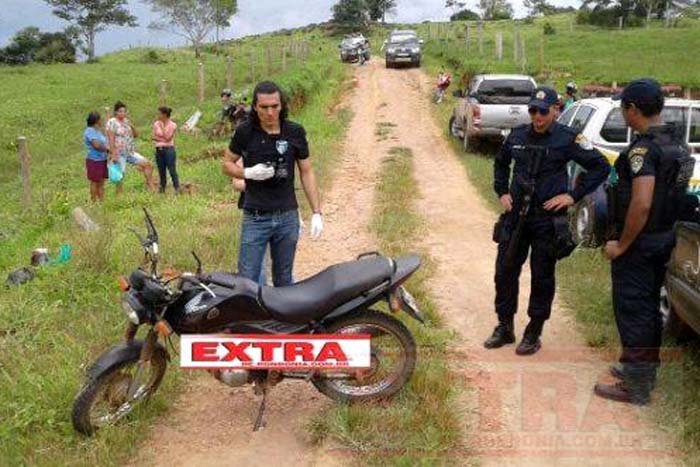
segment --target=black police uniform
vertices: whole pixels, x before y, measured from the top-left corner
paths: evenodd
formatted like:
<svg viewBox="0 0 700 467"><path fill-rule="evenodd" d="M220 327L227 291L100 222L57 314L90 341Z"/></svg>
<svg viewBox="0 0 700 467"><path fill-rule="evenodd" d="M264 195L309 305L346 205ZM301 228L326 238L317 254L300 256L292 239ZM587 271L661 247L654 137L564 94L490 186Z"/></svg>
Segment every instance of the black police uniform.
<svg viewBox="0 0 700 467"><path fill-rule="evenodd" d="M516 224L533 152L527 150L528 145L544 146L548 150L542 157L539 170L535 177L535 188L529 212L512 266L507 267L504 260L508 245L507 241L499 241L495 278L496 290L495 308L501 323L512 319L517 310L519 287L519 278L523 264L531 249L531 291L529 301L528 314L533 321L539 321L539 328L534 331L539 336L541 325L550 316L551 306L555 291L555 266L557 259L554 249L555 227L568 229L565 209L558 212L547 211L542 207L543 203L557 195L567 193L576 201L593 191L606 179L610 168L605 158L580 133L555 121L545 133L536 133L531 124L519 126L513 129L496 156L494 166L494 188L499 197L510 192L514 201L513 209L504 219L505 230L512 230ZM567 164L573 160L587 170L579 185L570 191L568 181ZM509 187L510 165L515 160L512 181Z"/></svg>
<svg viewBox="0 0 700 467"><path fill-rule="evenodd" d="M692 174L694 162L685 143L678 137L674 125L665 125L650 128L648 132L635 137L627 150L621 153L615 164L618 180L615 190L615 223L617 232L622 233L631 198L632 182L637 177L655 177L655 183L652 205L648 221L643 230L624 254L612 261L611 269L614 312L622 346L620 361L623 365L624 380L634 403L647 403L659 363L659 349L662 337L662 320L659 310L660 293L666 270L666 266L675 242L673 226L681 215L686 197L688 182Z"/></svg>

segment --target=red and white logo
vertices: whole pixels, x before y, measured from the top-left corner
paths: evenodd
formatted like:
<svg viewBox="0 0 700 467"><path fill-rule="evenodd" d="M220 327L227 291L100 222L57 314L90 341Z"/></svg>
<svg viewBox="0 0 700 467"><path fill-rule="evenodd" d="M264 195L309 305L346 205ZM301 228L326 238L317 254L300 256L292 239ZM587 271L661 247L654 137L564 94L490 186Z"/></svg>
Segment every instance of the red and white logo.
<svg viewBox="0 0 700 467"><path fill-rule="evenodd" d="M180 340L181 350L181 368L221 369L274 369L278 370L366 368L370 367L370 336L362 334L344 335L235 335L182 335Z"/></svg>

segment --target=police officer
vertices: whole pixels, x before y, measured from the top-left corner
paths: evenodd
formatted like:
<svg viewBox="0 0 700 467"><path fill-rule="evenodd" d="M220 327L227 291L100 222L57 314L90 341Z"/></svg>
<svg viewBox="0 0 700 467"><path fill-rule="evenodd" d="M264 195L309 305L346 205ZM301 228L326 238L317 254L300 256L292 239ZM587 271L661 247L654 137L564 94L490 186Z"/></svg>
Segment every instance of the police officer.
<svg viewBox="0 0 700 467"><path fill-rule="evenodd" d="M317 240L323 229L319 192L309 156L309 149L305 131L302 126L287 119L288 108L286 100L280 88L273 82L265 81L258 84L254 91L252 112L250 117L234 134L224 157L223 172L229 177L245 180L245 191L238 271L243 276L255 281L259 279L265 251L269 244L271 255L274 286L284 286L292 283L293 264L300 230L298 207L294 186L295 168L299 169L300 180L313 211L311 222L311 237ZM235 163L242 158L244 166Z"/></svg>
<svg viewBox="0 0 700 467"><path fill-rule="evenodd" d="M581 134L555 121L558 95L553 89L545 87L535 89L528 106L531 122L513 129L496 156L494 166L494 187L505 213L501 216L493 239L499 242L495 278L496 294L495 307L499 322L493 333L484 343L485 348L496 348L515 342L513 319L517 308L521 269L530 251L531 279L531 291L528 310L530 321L516 350L519 355L535 354L541 346L540 337L544 323L549 318L555 290L555 266L557 259L568 255L573 247L566 214L567 208L594 190L606 179L609 169L607 161ZM580 184L571 190L568 183L567 164L573 160L588 170ZM534 180L534 190L531 195L530 209L522 219L521 235L518 240L515 236L528 184ZM512 258L507 262L510 243L515 241ZM539 158L538 171L531 173L535 157ZM514 160L513 176L510 184L511 164Z"/></svg>
<svg viewBox="0 0 700 467"><path fill-rule="evenodd" d="M622 347L621 366L612 367L611 373L620 380L615 385L597 384L594 389L596 394L604 398L641 405L648 404L655 380L662 334L662 321L659 311L660 290L663 282L667 262L674 244L673 226L683 210L688 182L692 173L694 162L684 141L678 136L674 125L662 123L661 114L664 104L664 98L659 84L651 79L640 79L629 84L617 98L621 101L622 113L626 122L636 133L628 149L622 152L614 165L619 178L613 195L614 203L613 220L620 238L606 242L605 253L611 262L613 305Z"/></svg>

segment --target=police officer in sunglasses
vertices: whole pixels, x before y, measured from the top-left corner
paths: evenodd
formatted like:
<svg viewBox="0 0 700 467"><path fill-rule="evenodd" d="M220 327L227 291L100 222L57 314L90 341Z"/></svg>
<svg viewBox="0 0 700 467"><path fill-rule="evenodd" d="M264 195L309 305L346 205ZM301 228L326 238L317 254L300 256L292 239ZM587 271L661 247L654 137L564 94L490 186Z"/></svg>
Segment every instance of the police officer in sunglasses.
<svg viewBox="0 0 700 467"><path fill-rule="evenodd" d="M496 289L495 308L499 322L493 333L483 344L488 349L497 348L515 342L514 317L518 306L519 279L523 264L530 254L531 286L528 309L529 323L516 350L517 355L535 354L541 346L540 337L544 323L549 318L555 291L555 267L557 260L569 254L573 246L568 228L567 209L593 191L606 180L610 168L605 158L578 132L556 121L558 94L550 87L539 87L533 93L528 106L531 122L513 129L496 156L494 164L494 187L504 211L494 232L494 240L499 243L496 261L495 285ZM577 186L571 188L568 181L567 164L573 160L587 170ZM531 199L526 214L522 209L526 195ZM566 252L562 254L557 247L563 242ZM533 163L535 156L539 159L533 172Z"/></svg>

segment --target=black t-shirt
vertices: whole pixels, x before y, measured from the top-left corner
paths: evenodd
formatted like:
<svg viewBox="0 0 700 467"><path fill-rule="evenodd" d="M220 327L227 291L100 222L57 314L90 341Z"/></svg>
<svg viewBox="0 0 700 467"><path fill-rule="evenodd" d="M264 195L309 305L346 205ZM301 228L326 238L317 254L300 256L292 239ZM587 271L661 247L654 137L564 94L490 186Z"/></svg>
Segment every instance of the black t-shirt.
<svg viewBox="0 0 700 467"><path fill-rule="evenodd" d="M275 210L292 210L298 207L294 187L295 162L310 157L305 129L297 123L286 121L282 122L280 133L276 135L266 133L259 125L248 120L237 129L230 142L229 149L235 154L242 156L244 168L252 167L260 163L269 164L275 167L275 177L264 181L247 180L243 205L244 209Z"/></svg>

